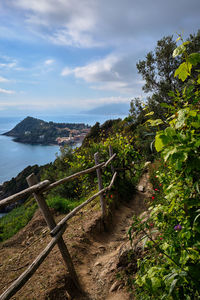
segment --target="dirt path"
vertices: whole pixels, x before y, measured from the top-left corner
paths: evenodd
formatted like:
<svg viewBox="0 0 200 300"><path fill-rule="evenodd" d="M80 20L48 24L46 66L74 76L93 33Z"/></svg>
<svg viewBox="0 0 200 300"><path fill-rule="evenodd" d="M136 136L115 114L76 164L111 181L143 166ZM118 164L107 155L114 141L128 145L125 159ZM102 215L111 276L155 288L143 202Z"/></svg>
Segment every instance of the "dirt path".
<svg viewBox="0 0 200 300"><path fill-rule="evenodd" d="M137 191L130 202L122 205L115 211L115 215L113 217L112 228L106 233L100 235L96 235L90 240L91 244L87 248L87 254L82 257L82 263L77 270L81 283L88 295L85 299L100 300L98 299L115 300L122 300L134 299L126 291L126 289L122 283L116 278L116 274L119 268L120 259L127 248L130 249L127 233L132 221L133 214L140 215L146 208L143 200L149 195L149 186L147 178L147 173L145 173L140 181L139 186L144 188L144 192Z"/></svg>
<svg viewBox="0 0 200 300"><path fill-rule="evenodd" d="M127 232L132 222L132 216L140 214L145 210L144 199L148 197L150 188L148 181L148 176L145 172L139 183L139 191L144 186L144 192L133 192L133 199L128 203L122 203L118 209L116 209L112 217L111 226L107 232L103 234L99 232L98 227L100 215L98 203L88 208L83 209L80 213L69 222L67 229L63 236L70 252L82 287L87 294L84 296L76 296L76 292L71 299L67 290L69 283L69 278L61 256L57 247L54 249L30 280L26 284L12 299L21 300L45 299L46 300L67 300L72 299L77 300L123 300L134 299L126 292L126 288L122 282L116 278L116 274L120 271L120 260L127 248L131 248L128 239ZM12 238L0 246L0 291L5 290L10 284L14 280L20 275L33 260L44 248L50 240L49 232L39 211L28 225ZM57 216L57 221L64 216Z"/></svg>

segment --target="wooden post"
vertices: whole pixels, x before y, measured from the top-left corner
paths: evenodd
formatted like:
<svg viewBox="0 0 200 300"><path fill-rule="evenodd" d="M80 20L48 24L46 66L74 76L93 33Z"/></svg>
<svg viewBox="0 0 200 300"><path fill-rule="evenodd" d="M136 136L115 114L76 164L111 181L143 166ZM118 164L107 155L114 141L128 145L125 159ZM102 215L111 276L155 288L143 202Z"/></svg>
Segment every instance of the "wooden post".
<svg viewBox="0 0 200 300"><path fill-rule="evenodd" d="M66 245L63 240L62 236L58 239L57 243L62 256L70 274L75 285L78 289L79 291L81 290L77 275L75 270L73 264L72 260ZM55 226L56 228L56 223L53 217L45 200L42 194L43 193L33 193L35 200L36 200L41 211L50 230L53 230ZM31 186L37 183L38 182L37 177L34 175L36 174L32 174L26 178L27 181L29 186Z"/></svg>
<svg viewBox="0 0 200 300"><path fill-rule="evenodd" d="M112 157L113 155L113 150L111 145L109 145L109 156ZM111 163L111 169L113 175L115 172L112 162Z"/></svg>
<svg viewBox="0 0 200 300"><path fill-rule="evenodd" d="M104 194L100 194L100 201L102 212L102 219L104 227L105 230L106 211L106 204L105 199L103 195ZM103 189L103 186L101 173L102 173L100 168L99 167L96 171L97 173L98 185L99 191ZM99 163L99 154L98 152L94 154L94 156L95 164L98 165Z"/></svg>

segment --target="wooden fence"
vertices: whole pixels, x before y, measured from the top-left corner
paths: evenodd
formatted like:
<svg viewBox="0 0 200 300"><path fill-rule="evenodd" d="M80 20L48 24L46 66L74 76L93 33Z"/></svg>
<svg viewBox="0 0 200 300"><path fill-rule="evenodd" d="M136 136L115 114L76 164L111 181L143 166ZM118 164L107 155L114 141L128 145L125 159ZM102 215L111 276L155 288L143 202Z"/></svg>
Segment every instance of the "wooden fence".
<svg viewBox="0 0 200 300"><path fill-rule="evenodd" d="M24 285L32 276L56 244L57 244L69 273L74 284L79 291L81 291L81 287L70 255L62 236L65 231L67 226L66 222L71 218L83 207L100 195L100 200L102 215L102 223L105 227L105 219L107 215L105 198L104 198L103 194L111 189L117 175L112 165L111 161L115 158L116 154L114 154L110 145L109 147L109 154L110 158L105 162L99 163L99 154L98 152L94 154L95 165L88 169L79 172L65 178L59 180L53 183L51 183L47 180L38 183L36 176L33 174L27 177L29 188L4 199L0 203L0 207L2 207L15 202L26 196L33 194L36 201L50 230L52 240L33 262L10 286L4 293L0 295L0 300L6 300L11 298L17 291L21 289ZM99 191L80 205L75 208L69 213L57 224L54 219L44 198L44 193L59 185L67 182L83 175L96 171L97 174ZM104 168L108 166L111 162L112 177L110 184L104 188L102 181L102 172Z"/></svg>

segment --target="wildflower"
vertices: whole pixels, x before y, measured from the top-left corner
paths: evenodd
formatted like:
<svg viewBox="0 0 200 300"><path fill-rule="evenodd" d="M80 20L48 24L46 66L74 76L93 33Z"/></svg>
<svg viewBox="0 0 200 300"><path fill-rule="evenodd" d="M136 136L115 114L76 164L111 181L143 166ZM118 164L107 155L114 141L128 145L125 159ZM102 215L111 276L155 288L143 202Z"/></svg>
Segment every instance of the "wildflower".
<svg viewBox="0 0 200 300"><path fill-rule="evenodd" d="M152 196L152 200L156 199L154 198L156 197Z"/></svg>
<svg viewBox="0 0 200 300"><path fill-rule="evenodd" d="M113 198L113 195L111 193L110 198Z"/></svg>
<svg viewBox="0 0 200 300"><path fill-rule="evenodd" d="M152 227L155 225L152 223L150 223L149 226Z"/></svg>
<svg viewBox="0 0 200 300"><path fill-rule="evenodd" d="M155 190L155 191L159 191L156 187Z"/></svg>
<svg viewBox="0 0 200 300"><path fill-rule="evenodd" d="M160 186L162 186L161 182L159 185Z"/></svg>
<svg viewBox="0 0 200 300"><path fill-rule="evenodd" d="M183 227L179 224L175 226L174 229L176 231L180 231L182 228Z"/></svg>
<svg viewBox="0 0 200 300"><path fill-rule="evenodd" d="M160 237L160 240L163 240L163 237Z"/></svg>

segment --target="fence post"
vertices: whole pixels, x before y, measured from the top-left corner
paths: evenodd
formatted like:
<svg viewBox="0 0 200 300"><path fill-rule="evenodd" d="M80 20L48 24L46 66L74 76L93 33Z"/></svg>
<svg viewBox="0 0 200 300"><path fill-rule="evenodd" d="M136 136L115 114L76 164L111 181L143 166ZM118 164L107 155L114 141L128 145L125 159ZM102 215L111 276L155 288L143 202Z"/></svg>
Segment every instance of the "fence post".
<svg viewBox="0 0 200 300"><path fill-rule="evenodd" d="M62 256L65 263L67 267L73 282L79 291L81 291L81 290L78 278L70 255L66 245L62 237L62 236L58 239L57 243ZM35 200L36 200L41 211L50 230L53 230L54 227L56 227L56 223L43 196L44 195L40 192L41 193L33 193ZM33 173L26 178L29 186L31 186L37 183L38 183L37 177Z"/></svg>
<svg viewBox="0 0 200 300"><path fill-rule="evenodd" d="M113 150L111 145L109 145L109 155L111 158L113 154ZM111 170L113 175L115 172L114 166L113 165L111 161Z"/></svg>
<svg viewBox="0 0 200 300"><path fill-rule="evenodd" d="M103 195L104 194L100 194L100 201L102 213L102 217L104 228L105 229L106 210L106 204L105 199ZM97 174L98 184L99 191L103 189L102 176L102 172L100 168L99 168L97 169L96 170ZM95 165L98 165L99 163L99 154L98 152L94 154Z"/></svg>

